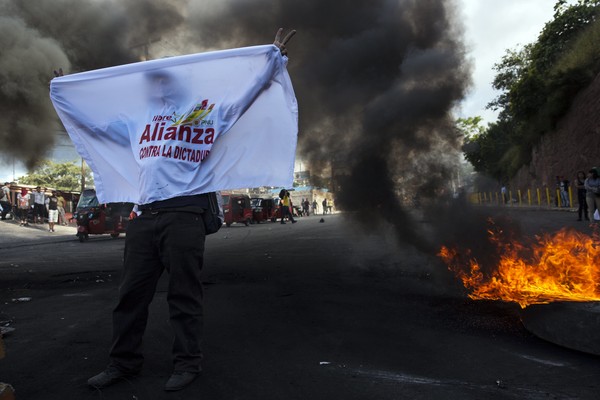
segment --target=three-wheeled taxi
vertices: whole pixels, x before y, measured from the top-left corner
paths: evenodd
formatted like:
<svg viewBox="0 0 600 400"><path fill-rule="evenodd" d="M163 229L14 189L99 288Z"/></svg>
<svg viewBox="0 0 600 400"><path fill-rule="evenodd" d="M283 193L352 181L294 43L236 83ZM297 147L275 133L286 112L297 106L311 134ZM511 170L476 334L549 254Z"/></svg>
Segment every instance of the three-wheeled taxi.
<svg viewBox="0 0 600 400"><path fill-rule="evenodd" d="M228 228L233 223L243 223L247 226L250 224L253 218L253 213L249 196L242 194L222 194L224 218L224 222Z"/></svg>
<svg viewBox="0 0 600 400"><path fill-rule="evenodd" d="M73 216L76 221L77 227L77 236L80 242L84 242L88 239L90 234L109 234L114 238L118 237L121 233L125 232L129 220L129 216L133 208L133 203L115 203L99 204L95 189L85 189L82 193Z"/></svg>
<svg viewBox="0 0 600 400"><path fill-rule="evenodd" d="M278 199L268 198L252 198L253 211L253 215L254 221L258 223L269 220L273 222L277 221L278 215Z"/></svg>

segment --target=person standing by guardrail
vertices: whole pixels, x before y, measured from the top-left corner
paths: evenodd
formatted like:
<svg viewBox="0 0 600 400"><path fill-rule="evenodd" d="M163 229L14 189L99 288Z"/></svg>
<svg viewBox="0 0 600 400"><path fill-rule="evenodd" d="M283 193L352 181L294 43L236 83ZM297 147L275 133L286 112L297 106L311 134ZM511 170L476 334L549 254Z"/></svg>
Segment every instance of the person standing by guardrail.
<svg viewBox="0 0 600 400"><path fill-rule="evenodd" d="M582 221L582 216L589 221L587 201L586 198L586 192L585 185L586 175L584 171L578 171L575 180L575 186L577 190L578 208L578 217L577 221Z"/></svg>
<svg viewBox="0 0 600 400"><path fill-rule="evenodd" d="M560 206L563 207L570 207L569 200L568 192L569 184L570 183L563 175L562 177L561 175L559 184L560 194Z"/></svg>
<svg viewBox="0 0 600 400"><path fill-rule="evenodd" d="M589 216L589 219L592 224L595 224L594 215L595 210L599 208L600 204L600 179L596 167L589 170L587 179L585 180L586 198Z"/></svg>

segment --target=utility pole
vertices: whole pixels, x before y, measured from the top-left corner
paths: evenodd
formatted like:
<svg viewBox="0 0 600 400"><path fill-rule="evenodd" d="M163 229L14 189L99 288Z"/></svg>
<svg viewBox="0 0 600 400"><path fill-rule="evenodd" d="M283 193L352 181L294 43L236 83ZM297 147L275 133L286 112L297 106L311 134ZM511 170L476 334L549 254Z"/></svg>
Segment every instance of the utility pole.
<svg viewBox="0 0 600 400"><path fill-rule="evenodd" d="M81 192L82 194L85 188L85 163L83 157L81 160Z"/></svg>
<svg viewBox="0 0 600 400"><path fill-rule="evenodd" d="M157 37L159 38L149 39L142 43L130 46L130 49L134 49L139 47L143 47L144 57L144 61L148 61L150 59L149 50L151 44L161 41L161 37Z"/></svg>

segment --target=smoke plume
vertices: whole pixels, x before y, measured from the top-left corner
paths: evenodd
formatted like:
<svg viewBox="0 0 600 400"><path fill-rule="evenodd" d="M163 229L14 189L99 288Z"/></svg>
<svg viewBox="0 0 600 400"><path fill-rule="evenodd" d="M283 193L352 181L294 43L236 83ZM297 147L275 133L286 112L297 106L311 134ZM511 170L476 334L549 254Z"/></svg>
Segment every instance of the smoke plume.
<svg viewBox="0 0 600 400"><path fill-rule="evenodd" d="M298 29L298 34L288 45L290 57L289 69L294 82L300 110L300 150L315 171L331 163L337 207L356 213L366 226L376 227L379 220L392 223L400 239L423 249L430 250L428 241L416 234L419 230L403 205L417 197L423 203L451 196L448 190L452 172L459 159L460 138L455 129L451 112L464 96L469 84L470 69L462 39L462 30L453 1L424 0L324 1L276 2L257 0L250 2L229 2L210 9L210 16L200 9L191 12L190 19L203 21L193 26L194 36L215 47L236 46L263 42L276 25ZM436 216L440 213L439 202L434 203Z"/></svg>
<svg viewBox="0 0 600 400"><path fill-rule="evenodd" d="M149 49L154 57L250 45L271 43L278 27L293 28L299 32L288 45L290 61L288 65L299 103L300 115L299 150L314 171L331 166L337 207L357 214L370 227L378 221L390 221L401 239L419 247L427 247L403 205L410 199L428 205L428 199L447 197L450 178L460 152L460 138L455 130L451 113L464 96L469 84L470 69L462 39L462 29L454 0L405 0L341 1L331 0L285 1L259 0L246 1L224 0L188 1L180 0L55 0L0 0L2 14L0 48L4 67L0 69L2 103L10 111L0 116L3 141L11 138L9 150L33 165L51 143L51 130L55 119L47 94L47 83L51 71L59 65L74 72L141 60ZM27 132L27 140L13 132Z"/></svg>
<svg viewBox="0 0 600 400"><path fill-rule="evenodd" d="M144 54L147 44L160 39L162 35L176 31L184 19L180 13L188 3L184 1L144 0L140 1L94 0L58 0L54 1L34 0L0 0L0 49L0 103L2 107L0 118L0 147L6 155L24 163L30 169L43 159L54 144L57 132L61 127L48 96L48 85L54 69L62 68L68 73L139 61Z"/></svg>
<svg viewBox="0 0 600 400"><path fill-rule="evenodd" d="M56 41L46 37L42 37L39 32L29 27L21 20L16 18L0 17L0 88L0 141L2 150L31 167L53 142L52 131L57 128L55 112L48 103L48 82L52 69L46 69L45 65L69 65L67 58ZM42 129L46 134L39 134Z"/></svg>

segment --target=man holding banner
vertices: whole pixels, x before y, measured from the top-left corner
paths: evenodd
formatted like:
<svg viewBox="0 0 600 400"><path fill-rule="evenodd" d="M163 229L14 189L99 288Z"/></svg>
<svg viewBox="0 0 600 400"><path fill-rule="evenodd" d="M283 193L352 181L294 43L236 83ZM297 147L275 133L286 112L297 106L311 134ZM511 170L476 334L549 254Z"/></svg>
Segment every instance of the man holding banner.
<svg viewBox="0 0 600 400"><path fill-rule="evenodd" d="M207 193L223 190L262 186L289 186L293 180L293 168L298 126L297 105L287 69L286 44L296 31L290 32L282 41L280 28L273 44L182 56L131 64L57 77L51 81L50 95L57 112L78 151L93 171L99 202L134 202L142 214L131 222L127 230L123 272L117 305L113 311L113 334L109 367L87 381L91 387L102 388L140 372L143 363L142 340L148 316L148 309L160 277L165 269L169 274L168 295L170 322L174 332L173 355L173 372L165 386L166 391L180 390L190 384L201 371L202 287L200 278L206 232L202 217L209 207ZM276 145L279 149L266 161L262 149Z"/></svg>

